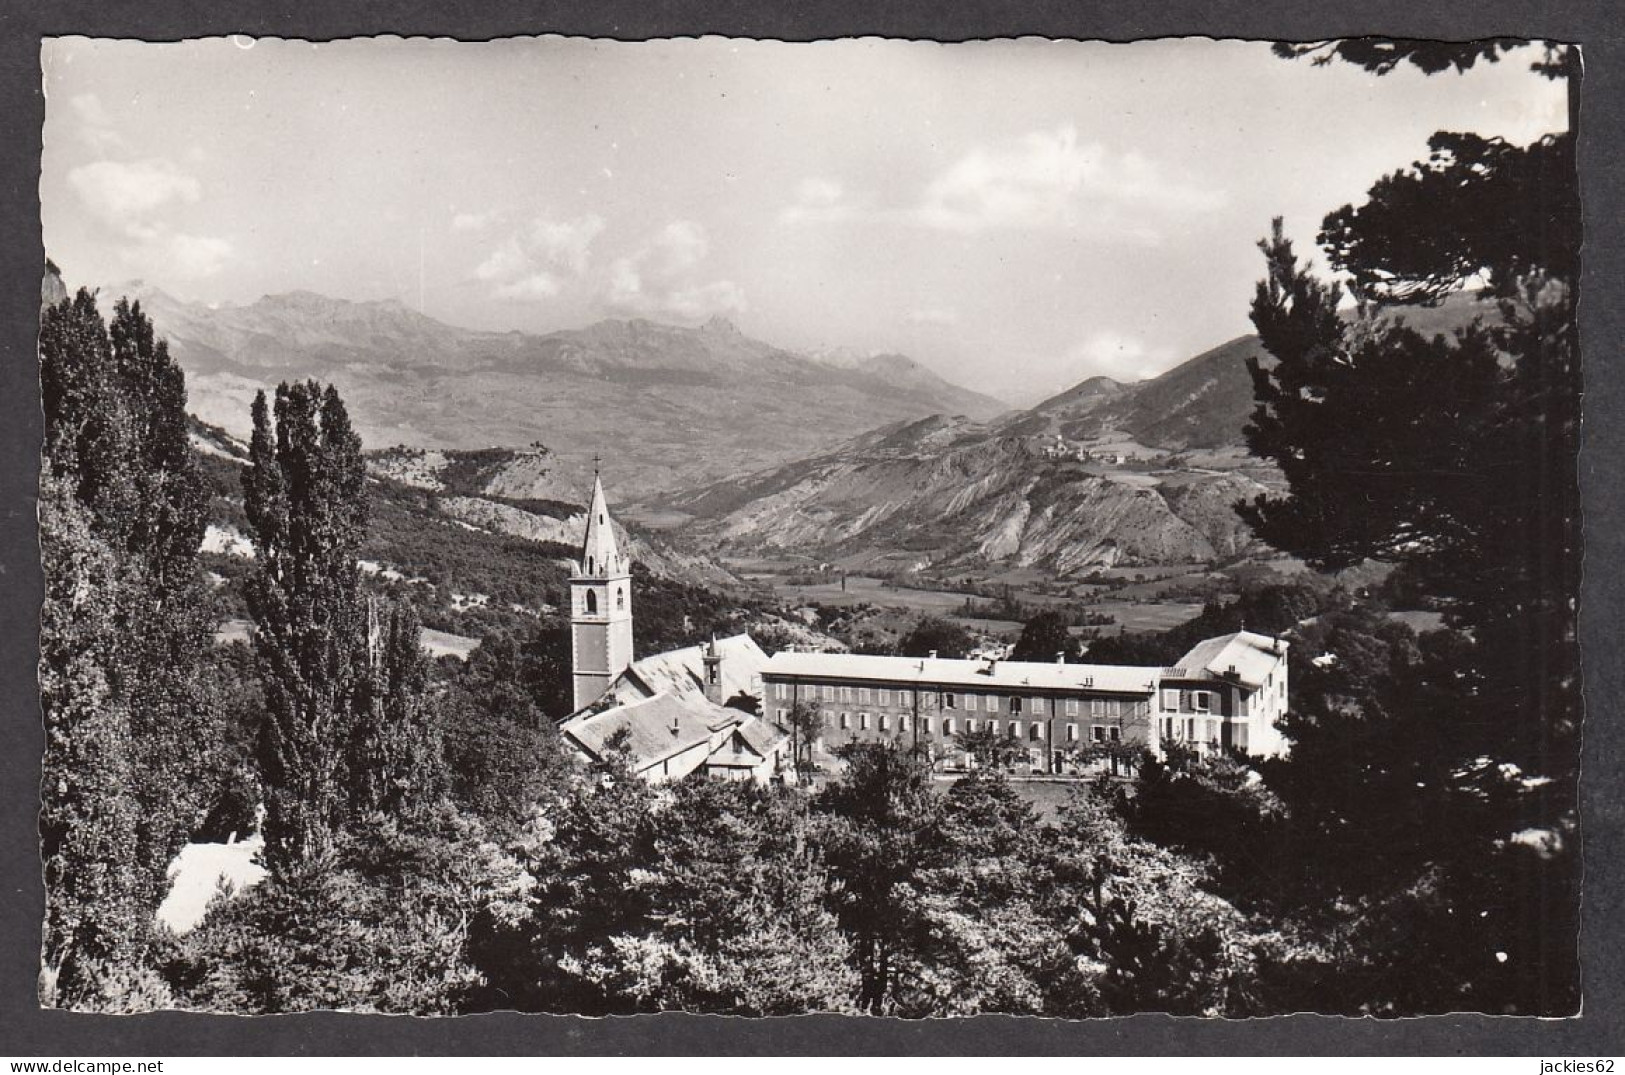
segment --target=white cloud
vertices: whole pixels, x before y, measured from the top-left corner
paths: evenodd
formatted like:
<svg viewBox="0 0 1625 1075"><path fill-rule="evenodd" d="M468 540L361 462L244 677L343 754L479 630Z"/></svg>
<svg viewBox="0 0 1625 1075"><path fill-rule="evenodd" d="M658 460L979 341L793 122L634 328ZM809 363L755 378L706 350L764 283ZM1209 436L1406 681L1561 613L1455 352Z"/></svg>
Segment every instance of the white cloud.
<svg viewBox="0 0 1625 1075"><path fill-rule="evenodd" d="M824 223L852 219L860 214L860 206L849 198L844 187L837 181L821 177L809 177L798 183L793 201L779 213L781 223L791 224L820 222Z"/></svg>
<svg viewBox="0 0 1625 1075"><path fill-rule="evenodd" d="M659 311L687 320L701 320L715 315L741 312L746 306L743 290L732 281L719 280L694 287L680 289L666 294Z"/></svg>
<svg viewBox="0 0 1625 1075"><path fill-rule="evenodd" d="M557 278L545 273L537 273L501 284L494 290L494 296L500 299L524 302L538 301L557 295L561 289L561 284Z"/></svg>
<svg viewBox="0 0 1625 1075"><path fill-rule="evenodd" d="M670 223L654 236L647 248L650 272L658 276L669 278L685 272L699 264L709 254L709 240L703 227L695 221L677 220Z"/></svg>
<svg viewBox="0 0 1625 1075"><path fill-rule="evenodd" d="M778 219L785 224L858 222L899 224L960 233L974 233L997 229L1084 229L1151 241L1158 237L1157 226L1168 218L1213 211L1225 203L1223 192L1169 178L1157 164L1136 151L1117 153L1100 144L1080 142L1075 126L1064 125L1052 131L1033 131L1011 144L971 149L929 180L913 204L881 205L865 194L848 191L840 182L820 176L803 179Z"/></svg>
<svg viewBox="0 0 1625 1075"><path fill-rule="evenodd" d="M634 315L669 316L685 320L700 320L713 315L739 312L745 308L744 291L734 282L722 279L698 284L690 279L709 253L709 239L703 227L695 221L675 220L664 227L631 254L612 262L603 299L609 308Z"/></svg>
<svg viewBox="0 0 1625 1075"><path fill-rule="evenodd" d="M1121 381L1131 382L1154 376L1164 371L1174 355L1169 348L1151 348L1138 338L1115 332L1106 331L1097 333L1071 349L1068 355L1068 362L1082 371L1080 378L1103 375Z"/></svg>
<svg viewBox="0 0 1625 1075"><path fill-rule="evenodd" d="M473 272L476 279L493 284L493 297L513 301L536 301L556 295L562 290L566 277L580 277L587 271L592 243L604 227L604 220L593 213L571 220L561 221L539 216L496 246Z"/></svg>
<svg viewBox="0 0 1625 1075"><path fill-rule="evenodd" d="M1179 215L1213 210L1225 201L1220 192L1168 179L1155 164L1135 151L1117 154L1096 143L1080 143L1075 128L1067 124L1053 131L1030 132L1013 146L973 149L929 182L914 214L919 224L963 233L998 228L1071 228L1101 224L1145 230L1139 219L1142 215Z"/></svg>
<svg viewBox="0 0 1625 1075"><path fill-rule="evenodd" d="M163 238L161 246L167 259L167 268L176 275L188 278L200 278L215 275L224 267L233 250L231 243L223 238L182 234L173 234Z"/></svg>
<svg viewBox="0 0 1625 1075"><path fill-rule="evenodd" d="M480 213L458 212L453 215L450 225L453 231L466 232L479 231L483 230L495 222L499 215L496 211Z"/></svg>
<svg viewBox="0 0 1625 1075"><path fill-rule="evenodd" d="M510 237L490 253L484 261L474 269L474 274L477 279L485 281L506 281L521 275L532 267L531 261L516 239Z"/></svg>
<svg viewBox="0 0 1625 1075"><path fill-rule="evenodd" d="M76 135L82 143L98 153L123 149L126 143L115 127L111 117L96 94L87 92L69 97L69 105L77 124Z"/></svg>
<svg viewBox="0 0 1625 1075"><path fill-rule="evenodd" d="M956 310L940 307L909 310L904 316L905 322L914 325L934 327L950 327L960 324L960 317Z"/></svg>
<svg viewBox="0 0 1625 1075"><path fill-rule="evenodd" d="M91 213L115 230L140 238L150 238L157 225L155 218L159 211L178 203L195 203L201 198L201 186L197 179L166 159L155 158L131 162L104 160L72 169L67 176L68 182Z"/></svg>
<svg viewBox="0 0 1625 1075"><path fill-rule="evenodd" d="M140 275L161 279L197 279L219 273L234 251L231 242L225 238L178 231L171 218L174 210L202 200L202 185L195 177L165 157L131 161L103 160L71 169L66 178L91 219L101 226L118 257ZM100 106L90 94L74 99L76 110L96 118Z"/></svg>

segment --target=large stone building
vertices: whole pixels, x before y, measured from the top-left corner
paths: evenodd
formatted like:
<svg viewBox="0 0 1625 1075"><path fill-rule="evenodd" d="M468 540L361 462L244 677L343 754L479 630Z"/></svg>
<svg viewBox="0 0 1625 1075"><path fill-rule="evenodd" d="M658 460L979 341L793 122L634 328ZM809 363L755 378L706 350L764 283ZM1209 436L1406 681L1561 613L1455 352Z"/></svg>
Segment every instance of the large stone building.
<svg viewBox="0 0 1625 1075"><path fill-rule="evenodd" d="M926 748L934 757L951 760L962 756L958 735L987 731L1021 744L1033 769L1058 773L1076 767L1090 746L1137 745L1164 757L1170 743L1182 743L1205 754L1234 749L1259 757L1282 754L1286 746L1275 724L1285 714L1287 698L1286 642L1245 631L1201 642L1171 668L1081 664L780 652L763 668L764 712L784 726L798 704L816 712L815 748L827 751L856 739L894 739Z"/></svg>
<svg viewBox="0 0 1625 1075"><path fill-rule="evenodd" d="M603 758L617 743L630 752L636 772L652 782L675 780L697 773L714 778L765 781L783 774L788 766L788 734L768 719L743 709L761 698L760 671L768 656L745 634L635 660L630 562L619 546L600 482L596 476L582 553L571 578L572 663L575 711L559 725L560 734L586 758Z"/></svg>

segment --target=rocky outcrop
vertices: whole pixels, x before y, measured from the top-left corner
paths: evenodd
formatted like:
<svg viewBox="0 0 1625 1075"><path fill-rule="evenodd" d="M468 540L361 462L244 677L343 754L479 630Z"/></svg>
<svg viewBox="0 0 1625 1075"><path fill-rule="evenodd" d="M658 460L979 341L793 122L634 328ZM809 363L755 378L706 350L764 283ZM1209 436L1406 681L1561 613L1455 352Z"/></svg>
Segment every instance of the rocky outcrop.
<svg viewBox="0 0 1625 1075"><path fill-rule="evenodd" d="M1234 502L1267 492L1263 484L1237 472L1119 471L1048 459L1026 438L977 435L973 423L934 420L881 430L835 452L678 500L681 509L711 515L692 526L689 538L737 552L794 552L829 559L916 553L934 568L1024 567L1064 576L1112 565L1210 562L1243 553L1253 540L1233 510Z"/></svg>

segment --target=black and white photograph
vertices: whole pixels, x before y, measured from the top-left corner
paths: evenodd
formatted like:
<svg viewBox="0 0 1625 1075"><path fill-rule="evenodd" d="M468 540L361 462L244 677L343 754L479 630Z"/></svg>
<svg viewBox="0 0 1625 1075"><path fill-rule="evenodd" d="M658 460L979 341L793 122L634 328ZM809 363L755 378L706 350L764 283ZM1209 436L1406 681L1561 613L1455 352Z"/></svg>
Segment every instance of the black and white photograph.
<svg viewBox="0 0 1625 1075"><path fill-rule="evenodd" d="M39 560L41 1008L88 1012L845 1016L914 1020L999 1014L1077 1021L1150 1013L1228 1020L1307 1013L1387 1019L1460 1013L1569 1019L1582 1011L1580 746L1580 44L1535 39L759 40L738 37L299 40L241 35L162 41L52 36L42 43Z"/></svg>

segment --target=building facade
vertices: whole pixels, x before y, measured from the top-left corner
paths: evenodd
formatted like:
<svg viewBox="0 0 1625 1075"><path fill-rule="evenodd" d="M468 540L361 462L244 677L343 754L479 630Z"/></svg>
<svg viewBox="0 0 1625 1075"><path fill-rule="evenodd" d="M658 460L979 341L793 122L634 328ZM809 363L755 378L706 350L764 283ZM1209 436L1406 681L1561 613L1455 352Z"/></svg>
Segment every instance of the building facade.
<svg viewBox="0 0 1625 1075"><path fill-rule="evenodd" d="M989 733L1017 744L1034 770L1060 773L1073 766L1086 747L1137 743L1156 753L1158 726L1152 719L1159 668L973 659L910 658L844 654L781 652L763 669L764 711L783 726L797 705L810 706L816 714L813 749L827 752L854 740L888 739L919 747L938 760L963 761L960 735Z"/></svg>
<svg viewBox="0 0 1625 1075"><path fill-rule="evenodd" d="M1276 723L1286 711L1286 643L1266 636L1243 632L1201 642L1174 668L780 652L762 669L763 713L788 726L798 705L814 712L813 749L828 751L850 741L888 739L919 747L948 764L964 763L963 734L990 733L1019 745L1033 771L1067 772L1114 746L1137 747L1164 758L1171 743L1180 743L1207 755L1234 750L1254 756L1274 756L1286 750Z"/></svg>
<svg viewBox="0 0 1625 1075"><path fill-rule="evenodd" d="M1180 742L1204 751L1223 750L1261 757L1285 755L1288 746L1278 724L1288 714L1288 643L1279 638L1243 631L1198 643L1175 666L1162 671L1157 709L1161 741Z"/></svg>

